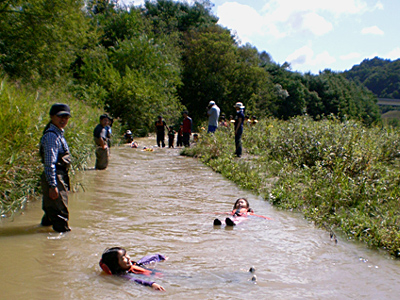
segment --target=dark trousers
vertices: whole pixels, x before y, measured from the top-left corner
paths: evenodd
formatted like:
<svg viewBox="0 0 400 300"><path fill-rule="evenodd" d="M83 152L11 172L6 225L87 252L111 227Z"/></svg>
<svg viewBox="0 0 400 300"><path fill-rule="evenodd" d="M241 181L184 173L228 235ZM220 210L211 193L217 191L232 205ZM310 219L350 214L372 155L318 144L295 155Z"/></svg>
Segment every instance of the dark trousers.
<svg viewBox="0 0 400 300"><path fill-rule="evenodd" d="M43 192L43 199L42 208L44 212L41 223L44 226L52 226L55 231L60 232L65 232L70 230L68 223L69 216L68 205L68 201L69 179L67 173L57 171L57 188L60 196L56 199L51 199L49 196L49 190L50 188L46 180L44 172L42 173L41 180L41 184Z"/></svg>
<svg viewBox="0 0 400 300"><path fill-rule="evenodd" d="M168 142L169 148L174 148L174 136L173 135L168 137Z"/></svg>
<svg viewBox="0 0 400 300"><path fill-rule="evenodd" d="M165 136L165 132L157 132L157 144L159 148L161 144L163 148L164 146L165 148L165 141L164 143Z"/></svg>
<svg viewBox="0 0 400 300"><path fill-rule="evenodd" d="M183 146L183 136L179 135L177 137L177 144L178 148L179 146Z"/></svg>
<svg viewBox="0 0 400 300"><path fill-rule="evenodd" d="M184 131L183 136L183 144L185 147L189 147L190 145L190 135L192 134L188 133L185 133Z"/></svg>
<svg viewBox="0 0 400 300"><path fill-rule="evenodd" d="M235 134L235 144L236 150L235 152L236 156L240 157L242 154L242 142L241 140L242 136L242 132L237 132L239 133Z"/></svg>
<svg viewBox="0 0 400 300"><path fill-rule="evenodd" d="M103 170L107 168L108 167L109 157L109 148L105 149L104 149L99 146L98 145L95 152L96 156L96 159L95 168L99 170Z"/></svg>

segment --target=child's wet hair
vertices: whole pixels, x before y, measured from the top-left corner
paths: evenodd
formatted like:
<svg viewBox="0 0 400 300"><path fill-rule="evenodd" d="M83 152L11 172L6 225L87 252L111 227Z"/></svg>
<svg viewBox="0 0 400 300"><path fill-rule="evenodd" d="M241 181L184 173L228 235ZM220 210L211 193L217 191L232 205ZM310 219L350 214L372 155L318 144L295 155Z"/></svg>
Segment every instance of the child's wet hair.
<svg viewBox="0 0 400 300"><path fill-rule="evenodd" d="M233 207L233 209L237 209L238 202L241 200L244 200L246 203L246 208L249 209L250 209L250 206L248 200L245 198L238 198L235 203Z"/></svg>
<svg viewBox="0 0 400 300"><path fill-rule="evenodd" d="M120 247L113 247L107 249L103 252L101 261L108 267L112 274L115 274L122 273L124 270L121 269L118 258L119 256L119 252L122 251L122 255L126 255L126 250Z"/></svg>

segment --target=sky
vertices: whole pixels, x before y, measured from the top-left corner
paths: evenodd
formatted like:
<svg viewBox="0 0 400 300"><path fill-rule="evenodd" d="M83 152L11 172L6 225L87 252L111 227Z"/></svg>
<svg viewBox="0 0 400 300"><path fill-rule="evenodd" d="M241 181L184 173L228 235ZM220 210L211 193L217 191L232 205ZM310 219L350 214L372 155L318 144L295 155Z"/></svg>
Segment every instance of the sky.
<svg viewBox="0 0 400 300"><path fill-rule="evenodd" d="M219 19L218 24L231 30L240 44L248 43L257 48L259 52L266 51L276 63L282 64L287 61L293 71L317 73L326 69L334 71L343 71L351 69L353 65L359 64L365 59L371 59L377 56L384 59L396 60L400 58L400 0L238 0L234 1L216 0L210 0L213 5L213 12ZM144 4L144 0L121 0L136 5Z"/></svg>

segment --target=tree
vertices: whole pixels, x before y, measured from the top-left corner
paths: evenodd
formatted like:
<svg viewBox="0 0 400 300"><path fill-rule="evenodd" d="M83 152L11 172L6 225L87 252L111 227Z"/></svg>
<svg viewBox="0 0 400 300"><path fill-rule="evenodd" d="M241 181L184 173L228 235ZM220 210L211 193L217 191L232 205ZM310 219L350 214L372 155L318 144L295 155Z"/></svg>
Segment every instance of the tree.
<svg viewBox="0 0 400 300"><path fill-rule="evenodd" d="M71 63L75 60L76 52L81 49L87 37L88 24L82 10L84 3L80 0L38 0L24 1L14 0L3 3L0 12L0 63L6 73L13 77L40 78L53 80L68 71Z"/></svg>

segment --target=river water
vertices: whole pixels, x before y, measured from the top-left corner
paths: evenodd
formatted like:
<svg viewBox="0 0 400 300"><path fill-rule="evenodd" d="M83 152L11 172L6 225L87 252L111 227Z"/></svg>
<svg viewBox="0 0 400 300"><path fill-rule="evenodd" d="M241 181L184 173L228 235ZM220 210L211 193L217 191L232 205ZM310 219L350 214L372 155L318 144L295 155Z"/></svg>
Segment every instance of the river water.
<svg viewBox="0 0 400 300"><path fill-rule="evenodd" d="M400 263L384 253L367 249L364 245L347 241L339 236L337 245L326 231L316 228L297 214L277 210L249 191L242 190L193 158L179 156L179 149L155 149L154 153L127 147L112 148L111 164L106 171L86 171L77 175L75 182L79 182L86 190L70 194L70 233L61 235L36 227L42 215L40 202L31 203L26 210L12 220L4 219L0 221L0 299L133 299L137 298L172 299L398 299L400 294ZM132 259L137 260L147 254L162 253L170 258L155 267L165 275L155 280L166 288L166 292L155 291L118 277L103 274L97 264L105 247L120 246L126 248ZM274 220L252 217L238 226L229 228L213 226L214 212L229 212L238 197L246 197L257 214L268 216ZM152 146L154 139L142 139L140 145ZM247 271L253 266L258 281L252 281L252 274Z"/></svg>

